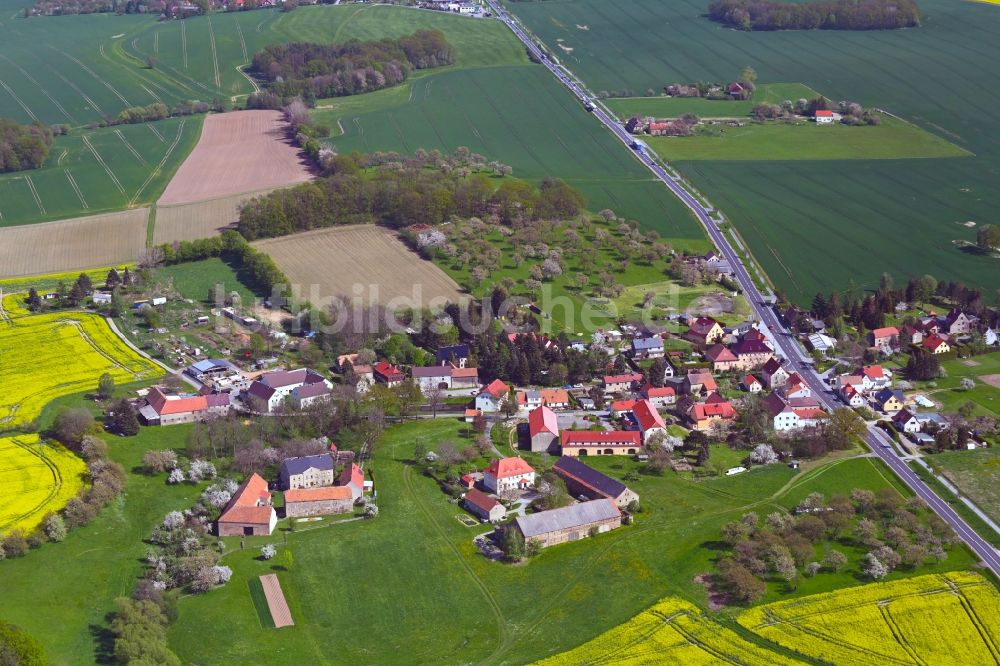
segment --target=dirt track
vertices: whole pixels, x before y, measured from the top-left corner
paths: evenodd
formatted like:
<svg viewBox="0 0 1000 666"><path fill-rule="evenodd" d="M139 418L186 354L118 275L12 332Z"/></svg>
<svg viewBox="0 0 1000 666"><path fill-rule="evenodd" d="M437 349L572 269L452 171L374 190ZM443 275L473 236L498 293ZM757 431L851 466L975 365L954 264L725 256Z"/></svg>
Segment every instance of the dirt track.
<svg viewBox="0 0 1000 666"><path fill-rule="evenodd" d="M201 201L270 188L292 185L309 180L311 175L297 148L289 143L285 136L285 125L278 111L253 110L207 115L199 142L177 171L157 203L162 206Z"/></svg>

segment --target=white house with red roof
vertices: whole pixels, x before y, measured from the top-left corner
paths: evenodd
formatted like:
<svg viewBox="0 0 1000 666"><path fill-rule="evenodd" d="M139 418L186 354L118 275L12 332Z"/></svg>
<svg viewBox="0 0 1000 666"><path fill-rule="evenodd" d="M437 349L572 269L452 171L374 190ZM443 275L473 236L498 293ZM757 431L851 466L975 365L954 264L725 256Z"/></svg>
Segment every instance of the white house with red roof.
<svg viewBox="0 0 1000 666"><path fill-rule="evenodd" d="M685 414L690 424L692 429L702 431L710 430L716 424L727 425L735 420L738 415L733 405L717 393L713 393L705 402L692 404Z"/></svg>
<svg viewBox="0 0 1000 666"><path fill-rule="evenodd" d="M640 400L635 405L633 409L633 415L636 423L642 435L643 442L647 442L650 437L658 433L666 434L666 425L662 417L657 410L649 400Z"/></svg>
<svg viewBox="0 0 1000 666"><path fill-rule="evenodd" d="M508 399L510 388L506 383L499 379L495 379L489 384L484 387L476 397L475 407L485 413L494 413L500 411Z"/></svg>
<svg viewBox="0 0 1000 666"><path fill-rule="evenodd" d="M676 403L677 397L675 388L670 386L659 387L655 387L650 384L646 384L639 389L642 397L649 401L658 409L663 408Z"/></svg>
<svg viewBox="0 0 1000 666"><path fill-rule="evenodd" d="M532 487L535 481L536 474L533 468L519 456L499 459L494 459L484 472L483 485L489 491L498 494Z"/></svg>
<svg viewBox="0 0 1000 666"><path fill-rule="evenodd" d="M739 360L736 355L728 348L721 344L715 344L704 352L705 359L712 364L712 368L714 372L725 372L731 370L739 365Z"/></svg>
<svg viewBox="0 0 1000 666"><path fill-rule="evenodd" d="M951 347L946 339L940 334L932 334L924 339L921 346L933 354L939 354L946 353L951 351Z"/></svg>
<svg viewBox="0 0 1000 666"><path fill-rule="evenodd" d="M575 457L593 455L634 455L642 448L642 438L640 432L616 430L617 431L563 431L561 438L562 455Z"/></svg>
<svg viewBox="0 0 1000 666"><path fill-rule="evenodd" d="M788 399L797 398L807 398L812 396L812 390L797 372L793 372L789 376L788 380L785 385L781 389L782 394Z"/></svg>
<svg viewBox="0 0 1000 666"><path fill-rule="evenodd" d="M741 388L745 391L751 393L760 393L763 389L763 383L752 374L746 374L741 382Z"/></svg>
<svg viewBox="0 0 1000 666"><path fill-rule="evenodd" d="M871 333L872 349L887 355L891 354L899 348L899 339L900 333L898 327L884 327L873 329Z"/></svg>
<svg viewBox="0 0 1000 666"><path fill-rule="evenodd" d="M146 404L139 409L139 419L146 425L170 425L197 421L216 415L223 415L229 412L231 406L230 395L225 393L201 395L168 395L159 387L155 386L150 388L146 396Z"/></svg>
<svg viewBox="0 0 1000 666"><path fill-rule="evenodd" d="M617 375L607 375L603 377L604 394L624 393L630 391L644 379L641 373L628 373Z"/></svg>
<svg viewBox="0 0 1000 666"><path fill-rule="evenodd" d="M531 452L547 452L551 449L554 449L559 437L559 431L558 420L555 413L545 405L541 405L530 412L528 418L528 424Z"/></svg>
<svg viewBox="0 0 1000 666"><path fill-rule="evenodd" d="M840 394L842 398L850 407L855 408L865 407L868 403L862 392L854 385L846 384L841 387Z"/></svg>
<svg viewBox="0 0 1000 666"><path fill-rule="evenodd" d="M361 498L364 492L364 473L358 465L352 463L344 467L338 479L338 486L347 487L351 490L352 496L355 501Z"/></svg>
<svg viewBox="0 0 1000 666"><path fill-rule="evenodd" d="M763 380L766 385L773 390L782 386L788 381L789 375L788 371L784 369L779 361L775 358L771 358L761 369L760 373Z"/></svg>
<svg viewBox="0 0 1000 666"><path fill-rule="evenodd" d="M818 125L829 124L833 124L841 119L841 115L830 110L816 110L814 113L814 120Z"/></svg>
<svg viewBox="0 0 1000 666"><path fill-rule="evenodd" d="M868 365L862 367L859 372L855 373L860 375L865 392L870 392L877 391L892 385L892 372L880 365Z"/></svg>
<svg viewBox="0 0 1000 666"><path fill-rule="evenodd" d="M377 363L373 366L373 372L375 380L391 388L400 384L406 379L405 374L398 368L384 360Z"/></svg>
<svg viewBox="0 0 1000 666"><path fill-rule="evenodd" d="M493 523L500 522L506 515L506 509L497 499L488 495L477 489L473 488L466 493L463 503L466 508L483 520Z"/></svg>

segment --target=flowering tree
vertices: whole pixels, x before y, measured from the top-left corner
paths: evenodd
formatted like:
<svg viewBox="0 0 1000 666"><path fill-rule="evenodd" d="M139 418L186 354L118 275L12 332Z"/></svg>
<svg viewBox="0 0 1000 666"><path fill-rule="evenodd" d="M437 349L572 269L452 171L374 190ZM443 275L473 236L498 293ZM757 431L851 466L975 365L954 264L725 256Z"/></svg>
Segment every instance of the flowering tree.
<svg viewBox="0 0 1000 666"><path fill-rule="evenodd" d="M185 476L182 470L178 468L176 468L171 471L167 481L171 484L181 483L185 481Z"/></svg>
<svg viewBox="0 0 1000 666"><path fill-rule="evenodd" d="M261 556L266 560L271 560L275 556L277 551L275 546L272 544L265 544L261 549Z"/></svg>
<svg viewBox="0 0 1000 666"><path fill-rule="evenodd" d="M884 564L873 554L869 553L862 559L861 566L862 573L874 580L880 580L890 573L888 567Z"/></svg>
<svg viewBox="0 0 1000 666"><path fill-rule="evenodd" d="M760 444L755 447L750 455L750 461L751 463L763 465L776 463L778 461L778 457L772 446L768 444Z"/></svg>

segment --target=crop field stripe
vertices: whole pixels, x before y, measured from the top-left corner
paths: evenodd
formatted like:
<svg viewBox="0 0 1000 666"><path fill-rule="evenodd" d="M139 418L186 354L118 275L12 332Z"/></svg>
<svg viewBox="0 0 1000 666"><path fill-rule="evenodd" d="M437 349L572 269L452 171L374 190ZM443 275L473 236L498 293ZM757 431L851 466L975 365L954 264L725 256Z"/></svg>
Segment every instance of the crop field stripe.
<svg viewBox="0 0 1000 666"><path fill-rule="evenodd" d="M927 662L921 657L909 642L891 614L890 608L888 604L881 604L877 606L883 620L898 644L912 658L914 662L920 666L927 666Z"/></svg>
<svg viewBox="0 0 1000 666"><path fill-rule="evenodd" d="M85 135L81 138L98 162L104 169L116 187L123 195L127 197L126 191L120 181L107 164L90 141L88 137Z"/></svg>
<svg viewBox="0 0 1000 666"><path fill-rule="evenodd" d="M104 78L100 76L89 67L77 58L63 51L60 51L65 57L74 62L96 80L101 83L124 103L126 107L132 106L128 99L124 97L121 93Z"/></svg>
<svg viewBox="0 0 1000 666"><path fill-rule="evenodd" d="M168 148L160 162L150 173L147 178L137 191L134 197L130 200L129 205L134 205L143 191L155 177L159 174L182 137L184 126L186 121L182 120L178 125L176 136ZM160 135L162 141L162 135L156 134Z"/></svg>
<svg viewBox="0 0 1000 666"><path fill-rule="evenodd" d="M180 33L182 49L182 58L184 70L188 68L188 55L187 48L186 33L185 22L181 21L181 26Z"/></svg>
<svg viewBox="0 0 1000 666"><path fill-rule="evenodd" d="M988 628L980 618L978 613L963 592L955 586L955 591L959 598L960 604L983 641L985 645L993 657L996 663L1000 663L1000 652Z"/></svg>
<svg viewBox="0 0 1000 666"><path fill-rule="evenodd" d="M36 122L40 122L39 118L35 114L30 108L13 90L6 82L0 79L0 87L3 87L19 106Z"/></svg>
<svg viewBox="0 0 1000 666"><path fill-rule="evenodd" d="M155 126L153 123L143 123L160 141L165 143L166 141L164 137Z"/></svg>
<svg viewBox="0 0 1000 666"><path fill-rule="evenodd" d="M30 176L30 175L25 174L24 179L41 213L44 215L46 211L39 194Z"/></svg>
<svg viewBox="0 0 1000 666"><path fill-rule="evenodd" d="M249 59L246 45L243 33L240 24L238 20L234 20L234 25L235 24L243 56L244 63L248 63Z"/></svg>
<svg viewBox="0 0 1000 666"><path fill-rule="evenodd" d="M11 441L17 446L31 455L39 459L45 467L47 467L52 478L52 485L49 493L44 500L27 512L16 517L11 523L19 523L29 518L33 515L46 508L49 503L57 496L59 490L63 484L63 480L61 471L47 456L43 455L14 437Z"/></svg>
<svg viewBox="0 0 1000 666"><path fill-rule="evenodd" d="M67 85L79 94L84 101L94 110L101 115L105 115L100 106L77 86L65 77L57 70L50 65L45 65L59 78Z"/></svg>
<svg viewBox="0 0 1000 666"><path fill-rule="evenodd" d="M80 202L83 209L89 209L89 206L86 201L78 185L69 170L67 170L64 172L72 188L78 197Z"/></svg>
<svg viewBox="0 0 1000 666"><path fill-rule="evenodd" d="M159 54L159 30L154 32L153 45L153 50L154 54Z"/></svg>
<svg viewBox="0 0 1000 666"><path fill-rule="evenodd" d="M77 122L61 103L52 96L45 87L44 87L26 70L5 55L0 54L0 59L2 59L20 71L23 76L34 84L64 116L68 120L73 123Z"/></svg>
<svg viewBox="0 0 1000 666"><path fill-rule="evenodd" d="M144 159L128 141L120 129L115 129L114 134L118 137L133 156L142 164L146 163Z"/></svg>
<svg viewBox="0 0 1000 666"><path fill-rule="evenodd" d="M221 89L221 84L215 36L212 22L210 16L206 16L208 24L208 28L209 38L212 55L213 68L214 76L214 80L216 87Z"/></svg>

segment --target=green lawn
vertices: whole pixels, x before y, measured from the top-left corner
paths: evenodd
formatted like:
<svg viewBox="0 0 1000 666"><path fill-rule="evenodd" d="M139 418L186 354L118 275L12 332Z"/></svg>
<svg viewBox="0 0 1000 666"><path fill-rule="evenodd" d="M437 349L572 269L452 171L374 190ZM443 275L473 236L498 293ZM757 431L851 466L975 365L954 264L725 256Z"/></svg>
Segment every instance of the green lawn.
<svg viewBox="0 0 1000 666"><path fill-rule="evenodd" d="M686 137L646 137L645 141L667 161L698 160L852 160L969 157L967 151L910 123L884 116L881 126L818 125L805 120L792 123L778 122L749 122L742 127L702 126L703 133Z"/></svg>
<svg viewBox="0 0 1000 666"><path fill-rule="evenodd" d="M726 323L736 323L746 319L749 313L749 307L742 295L735 296L730 311L715 313L709 310L716 302L714 296L728 298L732 295L717 284L699 285L686 288L671 280L661 281L628 285L620 296L613 300L618 312L627 313L634 310L641 309L647 293L651 292L656 295L652 301L653 314L658 315L687 312L710 315Z"/></svg>
<svg viewBox="0 0 1000 666"><path fill-rule="evenodd" d="M270 296L247 285L247 278L220 258L209 259L159 268L156 272L156 281L161 282L169 281L182 297L201 303L214 303L208 300L210 289L214 289L216 285L222 285L222 293L227 297L232 290L239 293L243 304L252 304L255 297Z"/></svg>
<svg viewBox="0 0 1000 666"><path fill-rule="evenodd" d="M994 352L967 359L952 359L941 364L946 376L936 380L937 388L928 388L926 392L930 397L941 405L941 409L946 412L956 412L958 408L967 402L973 402L976 406L975 415L980 415L996 417L1000 416L1000 389L985 382L982 376L1000 375L1000 352ZM975 382L974 388L967 391L960 389L961 380L966 377L972 378Z"/></svg>
<svg viewBox="0 0 1000 666"><path fill-rule="evenodd" d="M0 175L0 227L11 225L89 215L148 204L158 198L177 169L198 140L203 115L144 124L127 125L95 130L79 129L56 139L42 169Z"/></svg>
<svg viewBox="0 0 1000 666"><path fill-rule="evenodd" d="M798 31L744 32L727 29L705 18L705 0L551 0L547 2L513 2L507 4L568 68L581 77L591 90L661 90L666 83L731 80L746 65L754 66L762 81L797 81L835 100L853 100L870 107L881 107L976 155L965 159L864 160L766 161L679 161L674 164L731 219L769 276L795 300L807 305L817 291L842 290L853 278L861 288L875 289L882 271L890 271L899 282L929 270L940 278L991 289L997 282L998 260L963 252L953 240L974 241L975 229L962 226L965 221L991 222L1000 203L995 183L1000 167L1000 91L994 83L1000 70L1000 14L993 5L945 0L925 0L920 5L927 20L916 30L848 32L842 31ZM573 52L568 55L555 47L557 39Z"/></svg>
<svg viewBox="0 0 1000 666"><path fill-rule="evenodd" d="M758 84L752 99L744 101L728 100L711 100L703 98L691 98L669 97L661 95L650 97L613 98L605 100L606 105L624 121L633 116L652 116L658 118L675 118L688 113L704 118L742 118L749 115L753 107L766 102L779 105L786 100L794 102L800 98L809 99L816 97L819 93L800 83L773 83L771 84Z"/></svg>
<svg viewBox="0 0 1000 666"><path fill-rule="evenodd" d="M187 663L242 663L261 653L280 654L288 662L321 661L336 653L338 662L405 663L494 661L524 663L579 644L627 618L666 594L676 594L703 605L707 594L692 578L710 569L720 525L749 510L764 513L796 504L807 492L845 493L859 484L876 489L889 483L881 464L868 458L840 460L797 471L780 464L734 477L694 481L669 473L663 477L642 476L632 484L646 508L634 525L596 538L552 548L520 567L489 562L476 553L470 540L487 528L468 528L454 518L462 511L448 501L433 482L407 463L417 440L429 446L446 439L460 441L464 424L449 419L394 426L377 445L372 465L378 485L381 511L377 520L351 523L287 535L295 566L279 574L297 625L279 632L261 627L246 581L271 570L271 564L254 559L257 552L234 552L224 560L236 573L228 587L182 601L180 619L170 632L170 642ZM853 562L843 573L803 579L796 596L860 583L855 566L859 552L846 548ZM637 463L611 457L587 461L619 478ZM972 558L957 548L943 565L920 572L970 567ZM776 587L770 590L767 601L785 597ZM580 613L578 609L599 607L600 613ZM284 535L270 539L283 549Z"/></svg>
<svg viewBox="0 0 1000 666"><path fill-rule="evenodd" d="M957 487L966 496L996 522L1000 523L1000 451L993 448L970 451L950 451L926 457L928 463Z"/></svg>

